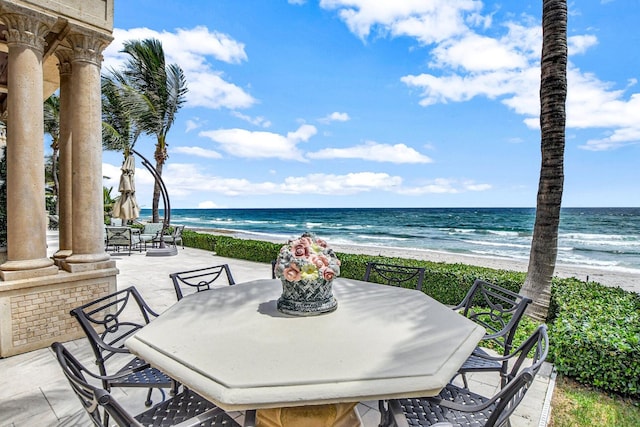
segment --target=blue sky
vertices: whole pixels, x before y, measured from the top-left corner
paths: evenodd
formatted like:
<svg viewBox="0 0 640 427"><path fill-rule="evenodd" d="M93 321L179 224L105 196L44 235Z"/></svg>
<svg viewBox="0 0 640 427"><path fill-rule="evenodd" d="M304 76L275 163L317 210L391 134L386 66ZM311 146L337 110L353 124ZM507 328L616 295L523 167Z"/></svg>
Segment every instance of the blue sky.
<svg viewBox="0 0 640 427"><path fill-rule="evenodd" d="M116 0L114 41L104 53L103 67L119 67L124 58L120 52L123 41L153 37L161 39L169 62L180 64L186 75L190 92L168 136L169 156L163 174L173 208L354 207L535 207L540 164L539 97L542 1L406 0ZM587 0L569 2L569 54L564 206L640 206L638 157L640 153L640 57L639 2L624 0ZM104 184L117 190L122 154L106 151L103 157ZM138 163L136 178L138 202L143 209L151 206L152 178ZM154 138L142 137L135 148L152 160Z"/></svg>

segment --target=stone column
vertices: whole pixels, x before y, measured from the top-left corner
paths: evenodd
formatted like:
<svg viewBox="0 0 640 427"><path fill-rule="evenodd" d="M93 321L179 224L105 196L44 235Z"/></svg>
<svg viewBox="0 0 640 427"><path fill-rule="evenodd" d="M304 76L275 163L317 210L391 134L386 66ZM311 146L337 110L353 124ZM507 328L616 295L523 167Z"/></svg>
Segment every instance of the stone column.
<svg viewBox="0 0 640 427"><path fill-rule="evenodd" d="M57 274L58 270L47 256L46 237L47 220L46 216L44 173L43 93L43 71L42 60L45 41L44 37L49 31L49 25L40 17L7 12L2 18L8 28L5 32L8 48L8 88L9 94L7 102L9 117L7 125L7 197L8 261L0 266L0 275L3 280L13 280Z"/></svg>
<svg viewBox="0 0 640 427"><path fill-rule="evenodd" d="M59 166L58 172L59 178L59 249L54 255L54 259L61 260L71 255L72 242L72 128L72 75L71 60L72 50L60 47L56 52L59 61L60 85L59 142L59 156L58 160Z"/></svg>
<svg viewBox="0 0 640 427"><path fill-rule="evenodd" d="M102 57L101 53L110 41L106 36L82 30L72 31L67 37L73 51L71 56L72 74L72 98L71 119L73 136L72 147L72 210L73 214L72 233L72 253L62 265L70 272L74 272L114 267L115 263L104 249L103 195L102 184L101 82L100 71Z"/></svg>

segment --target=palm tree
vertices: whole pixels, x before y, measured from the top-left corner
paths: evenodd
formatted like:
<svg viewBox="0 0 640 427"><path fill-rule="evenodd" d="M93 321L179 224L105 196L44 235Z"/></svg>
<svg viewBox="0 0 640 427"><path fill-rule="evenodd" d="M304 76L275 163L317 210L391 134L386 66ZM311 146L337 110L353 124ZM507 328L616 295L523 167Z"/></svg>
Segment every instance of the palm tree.
<svg viewBox="0 0 640 427"><path fill-rule="evenodd" d="M567 0L543 0L543 38L541 64L540 109L541 143L541 165L535 222L527 276L520 293L534 300L527 313L536 320L545 321L549 308L551 284L557 256L557 243L564 178L564 160L567 82L566 78L567 60Z"/></svg>
<svg viewBox="0 0 640 427"><path fill-rule="evenodd" d="M59 137L60 127L60 100L58 95L53 94L43 103L44 125L44 132L50 135L52 140L51 144L52 152L51 158L47 160L47 168L46 175L52 184L51 188L52 192L52 198L54 202L56 216L59 212L59 204L58 200L59 190L59 183L57 166L58 166Z"/></svg>
<svg viewBox="0 0 640 427"><path fill-rule="evenodd" d="M108 188L103 186L103 196L104 214L104 218L105 224L110 217L113 207L119 196L113 197L112 193L113 187Z"/></svg>
<svg viewBox="0 0 640 427"><path fill-rule="evenodd" d="M104 150L122 151L126 157L134 146L141 132L134 118L134 114L146 105L137 92L126 84L122 75L115 71L111 71L108 76L103 76L101 85L102 99L102 135L103 139L102 143Z"/></svg>
<svg viewBox="0 0 640 427"><path fill-rule="evenodd" d="M123 51L129 55L122 74L122 79L140 95L135 104L138 108L131 110L132 116L139 128L146 133L157 136L154 154L156 174L161 178L163 166L168 157L167 146L167 135L174 122L177 111L184 104L187 91L186 80L182 69L176 64L166 65L164 52L161 42L155 39L127 41L124 45ZM161 191L160 184L157 180L154 189L152 207L152 222L158 222L159 218L158 208Z"/></svg>

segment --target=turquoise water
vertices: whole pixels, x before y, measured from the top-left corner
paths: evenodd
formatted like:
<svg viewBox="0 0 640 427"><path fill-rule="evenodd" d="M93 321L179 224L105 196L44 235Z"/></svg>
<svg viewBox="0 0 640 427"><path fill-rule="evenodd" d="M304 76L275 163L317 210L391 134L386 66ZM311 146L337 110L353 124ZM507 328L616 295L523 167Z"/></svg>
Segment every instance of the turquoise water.
<svg viewBox="0 0 640 427"><path fill-rule="evenodd" d="M458 253L528 260L535 214L535 208L352 208L335 209L171 209L171 222L189 227L224 229L254 234L286 241L308 230L333 243L400 248L416 248ZM564 208L561 212L558 263L573 264L640 273L640 208ZM142 218L150 217L150 209L142 209Z"/></svg>

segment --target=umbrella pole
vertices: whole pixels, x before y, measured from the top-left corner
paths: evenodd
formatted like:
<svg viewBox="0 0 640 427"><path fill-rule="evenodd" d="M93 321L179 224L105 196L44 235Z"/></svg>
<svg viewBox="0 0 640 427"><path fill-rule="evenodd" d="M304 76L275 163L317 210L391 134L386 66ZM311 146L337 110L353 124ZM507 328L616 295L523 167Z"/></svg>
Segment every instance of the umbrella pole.
<svg viewBox="0 0 640 427"><path fill-rule="evenodd" d="M172 247L167 247L164 241L164 231L169 226L170 220L170 203L166 187L161 177L147 159L139 153L131 148L131 152L140 157L142 161L142 165L150 172L159 186L163 200L164 210L164 218L160 236L159 248L152 248L147 250L146 255L149 256L170 256L177 255L177 248L175 245Z"/></svg>

